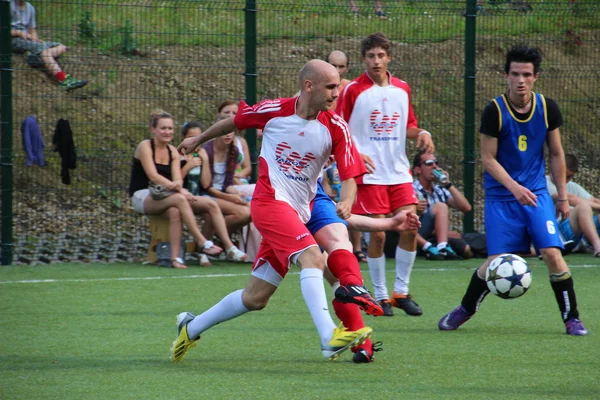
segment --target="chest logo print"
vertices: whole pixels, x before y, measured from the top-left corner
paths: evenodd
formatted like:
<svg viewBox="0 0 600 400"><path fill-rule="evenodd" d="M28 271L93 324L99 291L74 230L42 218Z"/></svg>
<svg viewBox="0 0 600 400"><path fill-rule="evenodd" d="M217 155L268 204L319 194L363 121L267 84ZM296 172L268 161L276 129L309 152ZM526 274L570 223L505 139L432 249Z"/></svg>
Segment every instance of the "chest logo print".
<svg viewBox="0 0 600 400"><path fill-rule="evenodd" d="M378 110L374 110L370 116L370 122L371 126L378 135L381 135L383 131L388 134L388 135L392 133L393 129L397 126L397 122L400 117L400 113L396 112L391 116L384 114Z"/></svg>
<svg viewBox="0 0 600 400"><path fill-rule="evenodd" d="M316 158L313 153L309 152L303 156L295 151L291 151L291 148L287 142L282 142L276 146L276 160L281 171L285 173L291 172L290 169L297 174L300 174L310 161L316 160Z"/></svg>

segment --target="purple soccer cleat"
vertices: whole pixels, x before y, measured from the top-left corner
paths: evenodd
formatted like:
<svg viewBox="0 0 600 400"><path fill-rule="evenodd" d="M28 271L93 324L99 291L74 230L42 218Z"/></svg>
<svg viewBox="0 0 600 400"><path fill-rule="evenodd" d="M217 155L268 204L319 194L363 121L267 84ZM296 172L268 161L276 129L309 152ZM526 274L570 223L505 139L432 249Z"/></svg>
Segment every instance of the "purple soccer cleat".
<svg viewBox="0 0 600 400"><path fill-rule="evenodd" d="M576 318L572 318L565 321L566 332L568 335L579 336L586 336L588 335L588 331L580 320Z"/></svg>
<svg viewBox="0 0 600 400"><path fill-rule="evenodd" d="M448 314L447 314L439 321L438 326L440 330L445 331L452 331L458 329L460 326L471 318L473 314L471 314L461 305L460 305Z"/></svg>

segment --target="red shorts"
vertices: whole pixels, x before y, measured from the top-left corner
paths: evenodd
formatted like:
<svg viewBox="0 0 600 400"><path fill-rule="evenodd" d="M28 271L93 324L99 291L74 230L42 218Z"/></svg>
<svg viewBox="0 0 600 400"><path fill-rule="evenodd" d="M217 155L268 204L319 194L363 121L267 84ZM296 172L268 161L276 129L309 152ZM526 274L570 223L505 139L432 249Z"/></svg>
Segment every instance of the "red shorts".
<svg viewBox="0 0 600 400"><path fill-rule="evenodd" d="M413 188L412 183L403 183L405 184L388 185L358 184L357 198L352 210L352 213L360 215L368 215L389 214L399 208L404 206L419 203Z"/></svg>
<svg viewBox="0 0 600 400"><path fill-rule="evenodd" d="M290 260L293 255L301 252L312 246L317 246L316 242L304 223L300 219L297 212L287 203L283 201L273 200L253 199L250 204L252 221L261 235L262 239L252 268L254 272L265 263L269 263L278 275L284 278L290 267Z"/></svg>

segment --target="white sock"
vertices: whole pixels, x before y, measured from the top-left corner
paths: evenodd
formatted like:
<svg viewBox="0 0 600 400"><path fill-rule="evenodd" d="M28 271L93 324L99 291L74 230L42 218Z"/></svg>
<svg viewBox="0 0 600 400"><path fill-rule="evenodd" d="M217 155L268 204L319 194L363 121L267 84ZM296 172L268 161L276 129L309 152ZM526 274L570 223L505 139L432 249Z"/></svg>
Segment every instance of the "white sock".
<svg viewBox="0 0 600 400"><path fill-rule="evenodd" d="M373 287L375 298L378 301L388 299L389 297L386 285L386 262L385 255L380 256L382 257L377 258L373 258L367 257L367 261L372 282L373 282Z"/></svg>
<svg viewBox="0 0 600 400"><path fill-rule="evenodd" d="M437 244L437 249L440 250L446 247L448 243L446 242L441 242Z"/></svg>
<svg viewBox="0 0 600 400"><path fill-rule="evenodd" d="M425 251L430 247L432 246L432 243L430 242L426 242L423 246L422 248L424 252Z"/></svg>
<svg viewBox="0 0 600 400"><path fill-rule="evenodd" d="M336 327L329 312L327 299L323 283L323 271L317 268L306 268L301 270L300 279L301 291L314 323L317 329L323 346L327 345L331 339L333 331Z"/></svg>
<svg viewBox="0 0 600 400"><path fill-rule="evenodd" d="M409 252L400 248L401 247L396 247L395 259L396 263L396 277L394 285L394 292L397 294L409 294L409 287L410 277L412 269L416 256L416 251Z"/></svg>
<svg viewBox="0 0 600 400"><path fill-rule="evenodd" d="M191 321L188 324L187 328L188 336L191 338L196 338L202 333L215 325L237 317L250 311L243 305L242 296L243 288L227 295L218 303L203 313L197 316Z"/></svg>
<svg viewBox="0 0 600 400"><path fill-rule="evenodd" d="M336 280L332 286L332 291L334 299L335 297L335 293L336 291L341 285L338 280L337 282Z"/></svg>

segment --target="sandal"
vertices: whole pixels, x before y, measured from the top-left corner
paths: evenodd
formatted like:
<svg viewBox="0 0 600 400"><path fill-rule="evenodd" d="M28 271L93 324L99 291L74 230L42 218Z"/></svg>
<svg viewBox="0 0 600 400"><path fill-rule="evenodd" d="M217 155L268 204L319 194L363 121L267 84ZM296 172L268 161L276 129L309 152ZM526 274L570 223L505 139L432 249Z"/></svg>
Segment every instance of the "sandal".
<svg viewBox="0 0 600 400"><path fill-rule="evenodd" d="M364 252L359 250L360 251L356 251L353 253L357 259L359 263L363 263L367 262L367 257Z"/></svg>
<svg viewBox="0 0 600 400"><path fill-rule="evenodd" d="M216 256L222 253L223 249L218 246L215 245L212 241L208 240L207 239L201 247L199 252L205 254L209 256Z"/></svg>
<svg viewBox="0 0 600 400"><path fill-rule="evenodd" d="M212 266L212 265L207 255L203 253L199 253L198 258L199 265L203 267L208 267Z"/></svg>
<svg viewBox="0 0 600 400"><path fill-rule="evenodd" d="M172 268L183 269L188 267L184 264L184 260L179 257L176 258L171 260L171 266Z"/></svg>
<svg viewBox="0 0 600 400"><path fill-rule="evenodd" d="M240 250L234 245L229 249L226 252L226 256L228 261L239 262L243 262L247 260L248 259L248 255Z"/></svg>

